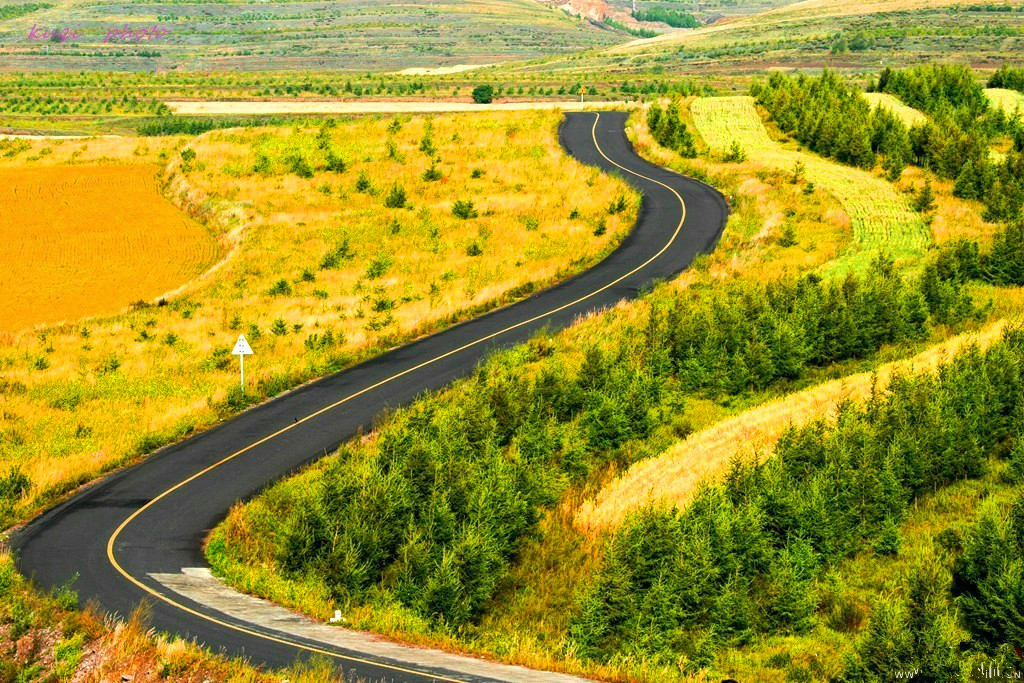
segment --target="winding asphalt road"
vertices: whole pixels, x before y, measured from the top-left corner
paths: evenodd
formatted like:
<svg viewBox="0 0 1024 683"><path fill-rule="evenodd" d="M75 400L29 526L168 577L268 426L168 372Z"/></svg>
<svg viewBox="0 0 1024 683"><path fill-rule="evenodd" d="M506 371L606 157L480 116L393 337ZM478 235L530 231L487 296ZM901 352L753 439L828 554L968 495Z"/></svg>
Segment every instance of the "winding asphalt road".
<svg viewBox="0 0 1024 683"><path fill-rule="evenodd" d="M298 388L95 483L37 518L12 538L20 569L42 587L60 586L77 573L76 587L83 602L94 599L107 611L125 616L143 599L151 602L153 627L193 638L212 649L272 666L288 665L311 648L299 638L234 620L171 592L151 575L181 572L182 568L206 566L201 547L204 538L236 501L251 497L273 481L337 448L341 443L369 426L383 409L409 403L425 390L437 389L469 373L480 360L495 349L523 342L541 328L563 329L584 314L633 297L652 281L671 277L686 268L698 254L711 252L722 233L728 212L723 196L711 187L656 166L636 156L624 132L626 114L622 112L568 113L559 133L563 145L577 160L620 175L644 193L637 225L620 247L595 267L527 299L391 351L362 364ZM434 668L415 661L387 661L356 652L331 649L345 670L371 681L488 680ZM609 197L594 197L595 203L609 202Z"/></svg>

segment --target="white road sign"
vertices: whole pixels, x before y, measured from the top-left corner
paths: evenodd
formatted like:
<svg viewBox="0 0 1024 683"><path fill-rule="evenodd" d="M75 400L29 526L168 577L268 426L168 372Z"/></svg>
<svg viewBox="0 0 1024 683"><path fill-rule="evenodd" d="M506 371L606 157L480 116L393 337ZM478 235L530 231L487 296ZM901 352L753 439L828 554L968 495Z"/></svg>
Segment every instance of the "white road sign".
<svg viewBox="0 0 1024 683"><path fill-rule="evenodd" d="M243 335L240 335L231 354L239 356L240 364L240 386L242 391L244 392L244 357L247 355L253 355L253 352L249 344Z"/></svg>
<svg viewBox="0 0 1024 683"><path fill-rule="evenodd" d="M249 355L253 355L253 352L249 344L243 335L240 335L231 354L240 356Z"/></svg>

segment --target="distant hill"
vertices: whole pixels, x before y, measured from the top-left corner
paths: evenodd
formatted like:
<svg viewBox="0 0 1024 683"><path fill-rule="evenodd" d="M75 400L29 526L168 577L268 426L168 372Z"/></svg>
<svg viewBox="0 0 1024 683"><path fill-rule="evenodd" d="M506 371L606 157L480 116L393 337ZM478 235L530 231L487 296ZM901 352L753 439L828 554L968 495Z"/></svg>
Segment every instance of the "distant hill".
<svg viewBox="0 0 1024 683"><path fill-rule="evenodd" d="M715 9L712 3L701 3L697 17L706 24L696 29L669 32L613 46L602 53L588 55L586 68L608 72L635 72L647 69L669 72L749 73L778 68L876 70L883 66L902 66L930 59L961 61L980 69L993 68L1019 55L1019 42L1024 35L1024 2L999 3L965 0L868 0L854 3L843 0L809 0L788 4L765 2L758 12L757 0L740 0L731 8L721 1ZM585 67L576 59L569 61L554 57L544 67L554 71L564 68L575 71ZM638 2L638 6L664 6L683 11L692 6L685 2ZM630 4L632 0L610 0L619 7Z"/></svg>
<svg viewBox="0 0 1024 683"><path fill-rule="evenodd" d="M246 3L217 0L157 0L110 3L99 0L54 0L31 2L0 2L7 9L0 19L0 69L10 71L32 69L153 70L157 69L234 70L282 69L387 71L415 67L435 67L520 60L606 47L629 40L630 34L574 16L534 0L431 0L398 4L387 0L280 0Z"/></svg>

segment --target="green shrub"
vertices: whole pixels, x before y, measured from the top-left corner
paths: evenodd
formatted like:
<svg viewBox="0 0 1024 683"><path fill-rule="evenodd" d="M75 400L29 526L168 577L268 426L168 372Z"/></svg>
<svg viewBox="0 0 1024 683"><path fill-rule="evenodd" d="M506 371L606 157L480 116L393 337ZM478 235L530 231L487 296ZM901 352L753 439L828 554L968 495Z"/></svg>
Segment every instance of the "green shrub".
<svg viewBox="0 0 1024 683"><path fill-rule="evenodd" d="M478 217L478 213L472 200L458 200L453 204L452 215L458 218L465 220Z"/></svg>
<svg viewBox="0 0 1024 683"><path fill-rule="evenodd" d="M373 194L373 186L368 176L365 171L361 171L356 181L355 188L357 192L364 193Z"/></svg>
<svg viewBox="0 0 1024 683"><path fill-rule="evenodd" d="M393 258L383 252L379 252L370 262L367 267L366 276L369 280L377 279L383 276L394 262Z"/></svg>
<svg viewBox="0 0 1024 683"><path fill-rule="evenodd" d="M405 190L399 184L394 184L388 194L384 201L384 206L387 208L404 208L407 203L407 196Z"/></svg>
<svg viewBox="0 0 1024 683"><path fill-rule="evenodd" d="M440 180L443 176L441 171L435 162L422 173L422 178L424 181L431 182Z"/></svg>
<svg viewBox="0 0 1024 683"><path fill-rule="evenodd" d="M322 270L334 269L338 268L341 262L352 259L355 256L351 249L348 237L344 236L339 244L326 253L319 264L319 268Z"/></svg>
<svg viewBox="0 0 1024 683"><path fill-rule="evenodd" d="M475 86L472 92L472 97L475 103L480 104L488 104L492 103L494 96L494 87L488 83Z"/></svg>
<svg viewBox="0 0 1024 683"><path fill-rule="evenodd" d="M287 279L281 278L268 290L268 295L273 296L280 296L291 295L293 290L291 285Z"/></svg>
<svg viewBox="0 0 1024 683"><path fill-rule="evenodd" d="M663 146L673 150L684 157L692 158L697 156L697 152L693 137L686 124L682 121L679 106L676 101L672 101L664 112L657 103L650 105L646 120L649 129L656 142Z"/></svg>
<svg viewBox="0 0 1024 683"><path fill-rule="evenodd" d="M305 156L297 152L290 155L286 160L289 171L302 178L311 178L314 174L313 170Z"/></svg>

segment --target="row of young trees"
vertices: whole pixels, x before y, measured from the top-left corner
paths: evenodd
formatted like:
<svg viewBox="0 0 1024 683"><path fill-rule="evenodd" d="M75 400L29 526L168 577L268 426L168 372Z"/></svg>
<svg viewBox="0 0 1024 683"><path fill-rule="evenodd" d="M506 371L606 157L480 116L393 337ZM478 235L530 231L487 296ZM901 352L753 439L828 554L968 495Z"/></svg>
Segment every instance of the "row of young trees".
<svg viewBox="0 0 1024 683"><path fill-rule="evenodd" d="M682 156L688 158L693 158L697 156L697 152L693 136L686 123L682 120L678 103L674 99L664 111L657 102L651 104L648 110L646 120L647 126L656 142L663 146L673 150Z"/></svg>
<svg viewBox="0 0 1024 683"><path fill-rule="evenodd" d="M995 234L991 248L983 252L978 242L962 238L951 242L943 246L935 260L929 267L935 269L935 276L943 281L961 283L968 280L976 280L999 286L1024 286L1024 222L1014 222Z"/></svg>
<svg viewBox="0 0 1024 683"><path fill-rule="evenodd" d="M998 88L1014 90L1024 93L1024 69L1017 67L1013 67L1004 64L991 76L987 84L988 88Z"/></svg>
<svg viewBox="0 0 1024 683"><path fill-rule="evenodd" d="M604 661L633 656L656 663L697 668L709 664L717 647L742 645L761 633L805 633L818 619L817 587L827 570L858 551L892 554L900 547L899 524L918 495L958 480L982 475L990 458L1024 450L1024 332L1013 330L986 352L971 347L933 374L896 377L862 405L842 405L833 424L822 421L790 429L780 441L772 458L759 462L734 462L724 484L703 488L687 510L650 509L640 513L621 529L608 546L603 568L585 596L571 626L571 639L580 655ZM963 626L977 635L981 650L1019 645L1022 587L1019 528L989 525L971 534L954 573L953 591L961 597ZM888 680L896 669L886 670L877 650L892 651L913 629L871 645L870 632L849 672L851 680ZM871 618L879 625L887 623L884 606ZM894 659L901 669L913 668L914 659ZM905 609L895 623L907 626ZM939 656L960 655L948 649Z"/></svg>
<svg viewBox="0 0 1024 683"><path fill-rule="evenodd" d="M927 338L929 321L955 325L977 313L968 295L937 271L927 270L915 283L902 278L890 260L879 256L863 276L829 281L812 274L795 281L781 281L755 290L741 285L694 292L691 300L679 298L667 310L656 309L646 336L666 358L684 389L714 394L743 392L750 388L762 389L775 382L800 378L808 367L828 365L843 360L867 357L882 345Z"/></svg>
<svg viewBox="0 0 1024 683"><path fill-rule="evenodd" d="M766 83L754 85L753 93L782 129L818 153L858 167L874 168L879 154L890 178L897 179L907 163L919 165L955 182L954 193L963 198L982 200L986 206L986 218L993 221L1013 220L1021 217L1024 201L1024 125L1019 118L991 105L969 68L953 65L927 65L901 70L885 69L871 89L897 96L907 104L930 115L927 121L909 128L892 113L881 107L872 110L856 89L846 84L833 71L816 78L801 76L794 78L775 73ZM989 147L998 136L1011 137L1014 148L1000 161L993 160Z"/></svg>
<svg viewBox="0 0 1024 683"><path fill-rule="evenodd" d="M753 93L783 131L791 135L815 152L851 165L869 169L876 165L878 153L883 156L885 166L895 178L911 160L912 151L909 133L901 121L887 109L877 108L873 110L860 93L849 87L835 72L827 71L819 78L803 76L791 78L779 73L773 74L766 83L753 85Z"/></svg>
<svg viewBox="0 0 1024 683"><path fill-rule="evenodd" d="M914 672L914 679L929 681L1012 678L1020 676L1020 643L1024 642L1024 493L1019 493L1004 512L995 501L984 501L976 520L961 534L954 526L943 530L935 537L941 552L920 558L904 585L902 595L880 596L873 602L870 620L853 654L847 657L844 680L872 682L892 679L895 671ZM1024 439L1015 438L1010 456L1010 483L1024 485ZM968 644L958 632L957 624L971 636Z"/></svg>
<svg viewBox="0 0 1024 683"><path fill-rule="evenodd" d="M323 582L343 604L378 599L395 600L433 622L453 627L478 617L504 580L524 538L535 531L542 509L555 504L568 485L609 461L629 462L637 451L624 445L647 437L654 427L670 420L678 404L680 384L711 390L742 391L767 385L777 378L798 376L811 364L825 364L851 354L869 354L886 342L920 338L930 317L918 284L905 283L886 260L880 259L867 278L850 277L841 285L827 285L814 278L772 285L738 284L719 294L717 287L698 295L665 291L652 295L650 317L608 342L588 348L581 362L570 360L539 342L494 358L450 392L427 398L391 418L371 445L351 445L312 477L286 482L265 497L273 509L260 515L258 506L247 507L252 533L275 539L271 560L292 577ZM698 351L689 326L712 315L735 322ZM851 326L865 330L849 348L834 344L848 334ZM742 360L752 371L740 378L729 365ZM720 357L710 351L717 344L725 348Z"/></svg>

